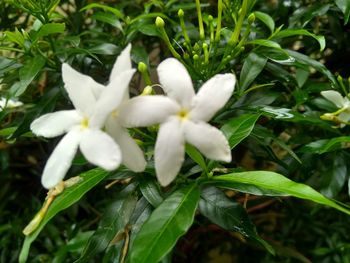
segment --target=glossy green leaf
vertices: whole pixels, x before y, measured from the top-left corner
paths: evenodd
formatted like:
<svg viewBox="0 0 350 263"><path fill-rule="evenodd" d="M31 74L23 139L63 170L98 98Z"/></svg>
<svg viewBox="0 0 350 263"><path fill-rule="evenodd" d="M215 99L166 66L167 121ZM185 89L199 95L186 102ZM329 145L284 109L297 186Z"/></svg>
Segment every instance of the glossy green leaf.
<svg viewBox="0 0 350 263"><path fill-rule="evenodd" d="M157 207L162 203L164 199L161 194L159 187L154 178L149 178L143 177L141 178L140 179L140 189L143 195L152 206L156 208Z"/></svg>
<svg viewBox="0 0 350 263"><path fill-rule="evenodd" d="M231 148L232 149L236 146L250 134L254 127L254 126L260 115L261 114L245 114L238 117L228 121L223 125L221 129L224 134L228 140Z"/></svg>
<svg viewBox="0 0 350 263"><path fill-rule="evenodd" d="M323 3L314 3L314 4L303 7L297 8L289 19L289 26L290 28L294 28L298 26L304 28L313 18L325 15L328 11L331 5Z"/></svg>
<svg viewBox="0 0 350 263"><path fill-rule="evenodd" d="M271 32L272 33L273 33L275 28L275 24L273 18L269 15L265 13L259 11L255 11L257 12L254 12L255 17L265 24L268 27Z"/></svg>
<svg viewBox="0 0 350 263"><path fill-rule="evenodd" d="M119 49L116 45L109 43L102 43L102 44L89 48L89 50L91 53L105 55L113 55L118 54L119 50Z"/></svg>
<svg viewBox="0 0 350 263"><path fill-rule="evenodd" d="M72 186L65 189L61 194L57 196L48 209L44 217L34 232L27 236L25 238L19 258L20 263L26 262L28 255L31 243L35 240L40 233L44 227L55 215L79 201L81 197L109 175L109 173L101 169L97 168L81 174L79 175L82 181Z"/></svg>
<svg viewBox="0 0 350 263"><path fill-rule="evenodd" d="M203 170L204 171L208 170L207 169L206 163L202 155L196 148L189 144L186 144L186 145L185 149L187 154L189 155L191 159L197 163Z"/></svg>
<svg viewBox="0 0 350 263"><path fill-rule="evenodd" d="M19 70L19 77L20 81L18 86L12 86L11 91L12 95L16 97L17 97L24 93L26 90L28 86L34 79L45 65L46 61L46 59L39 55L32 59L27 61L25 65Z"/></svg>
<svg viewBox="0 0 350 263"><path fill-rule="evenodd" d="M249 86L256 78L261 72L264 68L267 61L266 57L259 56L258 54L254 53L250 53L246 59L244 61L243 67L240 76L240 90L243 91L249 87Z"/></svg>
<svg viewBox="0 0 350 263"><path fill-rule="evenodd" d="M315 35L315 34L309 32L309 31L302 29L284 29L286 30L282 30L275 34L274 34L273 38L276 39L302 35L311 37L318 41L320 48L321 51L324 50L325 46L326 45L324 36Z"/></svg>
<svg viewBox="0 0 350 263"><path fill-rule="evenodd" d="M158 263L175 245L177 241L189 228L193 222L195 213L199 200L200 194L197 184L191 184L185 187L181 187L167 198L164 202L155 209L148 220L144 224L136 237L133 245L130 249L130 258L129 262L136 263Z"/></svg>
<svg viewBox="0 0 350 263"><path fill-rule="evenodd" d="M330 139L323 139L312 142L304 146L299 150L302 152L307 152L321 154L328 152L336 151L337 150L349 148L350 142L350 136L340 136L342 137L337 137Z"/></svg>
<svg viewBox="0 0 350 263"><path fill-rule="evenodd" d="M102 22L105 23L109 24L117 28L122 31L123 31L122 25L121 24L119 18L115 16L115 15L111 13L101 12L97 12L93 14L92 18Z"/></svg>
<svg viewBox="0 0 350 263"><path fill-rule="evenodd" d="M335 0L336 5L337 5L344 14L344 23L347 24L349 20L350 14L350 1L348 0Z"/></svg>
<svg viewBox="0 0 350 263"><path fill-rule="evenodd" d="M50 23L43 25L39 30L36 35L36 39L53 34L62 33L65 31L65 24L63 23Z"/></svg>
<svg viewBox="0 0 350 263"><path fill-rule="evenodd" d="M330 165L326 165L326 170L321 172L322 175L321 180L321 188L320 192L326 196L332 198L336 196L340 191L343 187L348 177L348 173L347 164L348 160L344 154L340 153L336 153L331 155L333 160L330 162L334 162Z"/></svg>
<svg viewBox="0 0 350 263"><path fill-rule="evenodd" d="M265 39L255 39L253 40L252 40L248 42L247 43L247 44L251 44L256 45L263 46L271 48L274 48L281 49L281 46L277 43L273 41Z"/></svg>
<svg viewBox="0 0 350 263"><path fill-rule="evenodd" d="M267 249L270 253L274 253L273 248L257 234L255 227L249 218L244 208L238 203L233 200L229 199L223 192L215 187L207 187L202 189L201 194L201 199L199 203L199 207L200 213L206 217L212 222L227 230L236 231L247 237L257 241Z"/></svg>
<svg viewBox="0 0 350 263"><path fill-rule="evenodd" d="M131 184L122 191L109 206L102 217L99 225L95 233L91 236L83 250L81 255L79 259L74 263L80 263L87 262L93 258L96 254L105 250L113 239L118 235L116 234L122 233L124 229L128 223L137 203L137 197L134 193L135 185Z"/></svg>
<svg viewBox="0 0 350 263"><path fill-rule="evenodd" d="M301 183L297 183L287 178L280 174L274 172L266 171L249 171L247 172L235 173L218 176L214 177L211 181L208 181L208 183L216 183L220 182L222 184L220 186L225 188L225 184L227 181L228 185L226 188L230 188L228 183L235 182L244 184L253 185L263 188L284 193L299 198L308 200L327 206L331 207L350 215L350 210L326 197L321 194L309 186Z"/></svg>
<svg viewBox="0 0 350 263"><path fill-rule="evenodd" d="M120 10L116 8L114 8L109 6L97 3L91 3L79 10L82 11L88 10L94 8L99 8L112 13L118 18L120 19L124 18L124 16Z"/></svg>
<svg viewBox="0 0 350 263"><path fill-rule="evenodd" d="M289 50L285 50L291 57L295 58L296 62L304 64L312 67L326 76L332 83L336 88L338 85L338 84L334 76L325 66L325 65L311 58L310 57L295 51Z"/></svg>

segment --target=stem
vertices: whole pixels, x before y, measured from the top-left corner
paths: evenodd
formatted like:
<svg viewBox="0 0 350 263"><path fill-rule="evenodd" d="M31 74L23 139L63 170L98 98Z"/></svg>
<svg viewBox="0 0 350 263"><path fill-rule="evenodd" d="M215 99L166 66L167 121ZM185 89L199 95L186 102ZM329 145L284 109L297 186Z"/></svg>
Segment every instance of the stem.
<svg viewBox="0 0 350 263"><path fill-rule="evenodd" d="M164 28L165 22L164 24L164 20L160 17L157 17L155 23L161 34L163 39L166 43L170 51L174 57L180 60L181 60L181 56L180 55L174 48L171 44L171 43L167 34Z"/></svg>
<svg viewBox="0 0 350 263"><path fill-rule="evenodd" d="M219 0L218 3L218 12L217 25L215 38L215 42L219 42L220 38L221 25L222 15L222 11L223 7L222 0Z"/></svg>
<svg viewBox="0 0 350 263"><path fill-rule="evenodd" d="M243 0L242 6L240 11L239 14L239 18L234 30L234 31L228 43L233 46L234 45L238 42L239 37L243 23L247 10L248 0Z"/></svg>
<svg viewBox="0 0 350 263"><path fill-rule="evenodd" d="M200 1L198 0L196 0L196 5L198 17L199 29L199 35L201 40L204 40L205 38L204 32L203 21L201 12Z"/></svg>
<svg viewBox="0 0 350 263"><path fill-rule="evenodd" d="M185 41L188 45L189 49L190 52L191 50L190 51L191 48L191 42L189 37L187 33L187 31L184 20L184 13L182 9L181 8L178 12L178 16L180 20L180 24L183 34Z"/></svg>

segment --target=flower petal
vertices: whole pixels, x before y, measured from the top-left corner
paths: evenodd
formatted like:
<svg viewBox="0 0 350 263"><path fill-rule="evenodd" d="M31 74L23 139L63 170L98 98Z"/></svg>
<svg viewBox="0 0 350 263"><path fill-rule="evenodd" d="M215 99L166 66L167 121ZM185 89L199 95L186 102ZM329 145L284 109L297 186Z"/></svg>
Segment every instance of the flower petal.
<svg viewBox="0 0 350 263"><path fill-rule="evenodd" d="M231 96L236 82L236 77L232 74L218 74L213 77L203 84L203 85L199 90L193 100L193 107L190 114L193 119L205 121L209 121L215 114L215 113L225 105Z"/></svg>
<svg viewBox="0 0 350 263"><path fill-rule="evenodd" d="M109 78L110 82L114 80L113 79L125 71L133 69L132 68L131 60L130 56L131 48L131 44L128 44L126 48L122 51L118 57L115 62Z"/></svg>
<svg viewBox="0 0 350 263"><path fill-rule="evenodd" d="M328 100L332 102L334 104L339 108L341 108L343 107L345 102L343 97L339 92L332 90L328 90L326 91L322 91L321 94L324 97Z"/></svg>
<svg viewBox="0 0 350 263"><path fill-rule="evenodd" d="M134 140L129 134L127 130L121 126L115 118L109 117L106 123L106 130L109 135L116 141L120 148L122 153L122 163L131 170L135 172L143 172L146 166L146 161L143 152Z"/></svg>
<svg viewBox="0 0 350 263"><path fill-rule="evenodd" d="M70 167L77 150L81 136L81 134L78 129L74 129L66 134L60 141L47 161L43 173L41 181L44 187L48 189L56 186L63 179Z"/></svg>
<svg viewBox="0 0 350 263"><path fill-rule="evenodd" d="M180 110L180 106L173 100L165 96L159 95L152 96L141 96L135 97L123 104L122 104L120 108L119 119L123 127L137 127L148 126L159 123L163 122L170 116L176 114Z"/></svg>
<svg viewBox="0 0 350 263"><path fill-rule="evenodd" d="M96 103L95 110L91 118L90 122L90 126L96 128L101 128L104 124L108 115L119 106L129 85L129 83L136 70L132 69L131 70L125 71L120 74L113 79L109 84L109 85L105 87Z"/></svg>
<svg viewBox="0 0 350 263"><path fill-rule="evenodd" d="M96 82L89 76L87 76L78 72L68 65L65 62L62 66L62 74L63 80L65 84L65 89L66 89L71 100L75 108L83 113L87 116L91 116L95 106L96 100L95 94L100 93L96 90L103 90L104 86Z"/></svg>
<svg viewBox="0 0 350 263"><path fill-rule="evenodd" d="M232 161L231 160L231 154L229 145L227 140L222 132L216 128L204 122L200 122L196 123L191 121L185 121L184 128L185 140L189 143L194 146L208 158L210 159L228 162Z"/></svg>
<svg viewBox="0 0 350 263"><path fill-rule="evenodd" d="M338 117L341 121L345 122L349 122L350 118L350 112L348 111L343 111L345 112L341 112Z"/></svg>
<svg viewBox="0 0 350 263"><path fill-rule="evenodd" d="M50 138L58 136L69 131L74 125L78 125L81 120L82 120L82 116L75 110L67 110L63 111L59 111L51 113L46 114L34 120L31 124L30 128L35 135Z"/></svg>
<svg viewBox="0 0 350 263"><path fill-rule="evenodd" d="M171 117L165 122L161 124L159 130L155 147L155 165L156 173L158 180L162 186L167 186L173 181L180 170L182 164L184 160L184 139L183 132L180 119L176 117Z"/></svg>
<svg viewBox="0 0 350 263"><path fill-rule="evenodd" d="M163 89L168 96L173 99L179 102L181 106L188 109L191 105L192 99L195 95L191 78L186 69L179 61L174 58L168 58L159 64L157 68L159 79Z"/></svg>
<svg viewBox="0 0 350 263"><path fill-rule="evenodd" d="M87 129L84 133L81 140L80 144L80 148L82 152L85 157L89 162L106 170L110 171L116 169L120 165L121 159L121 154L119 146L117 145L111 137L104 132L100 130L91 129Z"/></svg>

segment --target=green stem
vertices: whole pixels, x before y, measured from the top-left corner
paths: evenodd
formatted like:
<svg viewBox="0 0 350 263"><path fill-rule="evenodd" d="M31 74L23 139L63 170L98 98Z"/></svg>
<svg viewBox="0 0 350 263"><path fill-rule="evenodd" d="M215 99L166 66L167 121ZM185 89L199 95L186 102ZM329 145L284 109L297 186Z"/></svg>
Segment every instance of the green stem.
<svg viewBox="0 0 350 263"><path fill-rule="evenodd" d="M204 30L203 21L201 12L200 1L198 0L196 0L196 5L198 18L199 28L199 35L201 40L204 40L205 39Z"/></svg>
<svg viewBox="0 0 350 263"><path fill-rule="evenodd" d="M230 44L228 45L234 46L238 41L241 30L246 13L247 12L248 0L243 0L242 6L240 11L239 14L239 18L234 30L234 31L228 43Z"/></svg>
<svg viewBox="0 0 350 263"><path fill-rule="evenodd" d="M219 42L220 41L220 37L221 25L222 15L223 5L222 0L219 0L218 3L218 12L217 25L215 38L215 42Z"/></svg>
<svg viewBox="0 0 350 263"><path fill-rule="evenodd" d="M178 12L178 16L180 20L180 24L182 31L185 41L188 45L189 49L190 52L191 50L191 41L187 33L187 31L184 20L184 13L182 9L181 8Z"/></svg>

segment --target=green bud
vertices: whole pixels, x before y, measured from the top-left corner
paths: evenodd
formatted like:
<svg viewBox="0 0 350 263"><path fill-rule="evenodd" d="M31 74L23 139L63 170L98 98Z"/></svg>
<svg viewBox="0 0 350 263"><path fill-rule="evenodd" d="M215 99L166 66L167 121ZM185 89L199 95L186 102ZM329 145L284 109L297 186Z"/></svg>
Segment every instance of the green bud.
<svg viewBox="0 0 350 263"><path fill-rule="evenodd" d="M139 72L144 73L142 72L147 72L147 65L145 63L141 62L138 63L138 68Z"/></svg>
<svg viewBox="0 0 350 263"><path fill-rule="evenodd" d="M253 13L249 15L248 18L248 23L250 24L254 23L255 19L255 14Z"/></svg>
<svg viewBox="0 0 350 263"><path fill-rule="evenodd" d="M184 11L181 9L179 9L178 12L178 17L182 18L183 16L184 18Z"/></svg>
<svg viewBox="0 0 350 263"><path fill-rule="evenodd" d="M150 95L153 93L153 89L151 85L150 87L149 85L145 87L141 94L141 96Z"/></svg>
<svg viewBox="0 0 350 263"><path fill-rule="evenodd" d="M211 22L213 21L213 16L211 15L208 16L208 21Z"/></svg>
<svg viewBox="0 0 350 263"><path fill-rule="evenodd" d="M199 58L199 57L196 53L193 57L193 60L197 61Z"/></svg>
<svg viewBox="0 0 350 263"><path fill-rule="evenodd" d="M163 19L162 18L158 16L155 21L156 26L160 28L164 27L165 23Z"/></svg>
<svg viewBox="0 0 350 263"><path fill-rule="evenodd" d="M207 49L208 48L208 44L207 43L203 43L202 47L204 48L202 49Z"/></svg>
<svg viewBox="0 0 350 263"><path fill-rule="evenodd" d="M200 49L200 47L198 43L195 43L194 48L195 51L199 51Z"/></svg>
<svg viewBox="0 0 350 263"><path fill-rule="evenodd" d="M340 74L339 76L338 74L337 79L339 83L342 83L343 79Z"/></svg>
<svg viewBox="0 0 350 263"><path fill-rule="evenodd" d="M183 55L184 59L189 59L189 57L190 57L188 53L184 53Z"/></svg>

